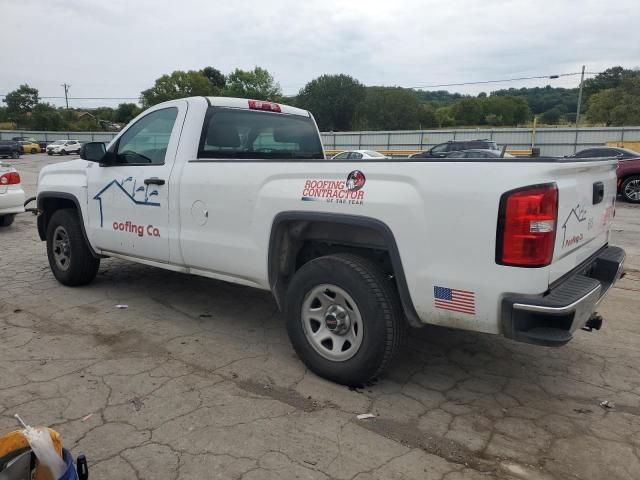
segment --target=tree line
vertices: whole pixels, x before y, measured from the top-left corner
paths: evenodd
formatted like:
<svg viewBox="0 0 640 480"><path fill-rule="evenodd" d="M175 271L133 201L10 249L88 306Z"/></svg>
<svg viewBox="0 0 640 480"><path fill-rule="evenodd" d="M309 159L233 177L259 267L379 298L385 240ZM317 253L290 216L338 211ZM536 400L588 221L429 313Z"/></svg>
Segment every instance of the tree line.
<svg viewBox="0 0 640 480"><path fill-rule="evenodd" d="M309 110L313 113L320 129L326 131L373 130L406 130L466 126L516 126L529 124L535 116L541 125L568 125L575 121L579 89L545 87L504 89L476 95L466 95L444 91L428 91L394 87L366 86L353 77L344 74L322 75L310 81L294 96L283 95L280 85L266 69L257 66L251 70L236 69L226 75L210 65L202 70L176 71L162 76L139 95L142 108L133 103L124 103L115 108L105 107L87 110L58 108L40 101L37 89L24 84L4 98L7 107L0 107L0 126L6 126L8 122L15 127L39 130L72 130L115 129L127 123L145 108L168 100L191 96L226 96L259 99L285 103ZM640 71L613 67L584 82L582 112L588 123L616 126L640 124Z"/></svg>

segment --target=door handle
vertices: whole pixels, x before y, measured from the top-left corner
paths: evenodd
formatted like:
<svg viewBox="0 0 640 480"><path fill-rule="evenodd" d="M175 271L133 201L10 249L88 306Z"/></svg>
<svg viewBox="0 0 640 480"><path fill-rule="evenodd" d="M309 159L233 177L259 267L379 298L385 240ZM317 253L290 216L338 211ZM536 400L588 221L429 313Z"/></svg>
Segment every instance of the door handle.
<svg viewBox="0 0 640 480"><path fill-rule="evenodd" d="M153 184L156 185L163 185L165 184L165 180L157 177L152 177L144 180L144 184L147 185Z"/></svg>
<svg viewBox="0 0 640 480"><path fill-rule="evenodd" d="M595 182L593 185L593 193L592 204L594 205L598 204L603 200L604 196L604 184L601 182Z"/></svg>

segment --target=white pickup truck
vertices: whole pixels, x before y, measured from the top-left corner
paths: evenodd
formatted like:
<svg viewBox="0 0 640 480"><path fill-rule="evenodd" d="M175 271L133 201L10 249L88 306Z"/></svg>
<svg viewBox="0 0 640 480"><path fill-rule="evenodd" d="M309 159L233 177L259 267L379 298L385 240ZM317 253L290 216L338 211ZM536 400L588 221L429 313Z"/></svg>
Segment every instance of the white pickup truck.
<svg viewBox="0 0 640 480"><path fill-rule="evenodd" d="M398 349L405 327L431 324L502 335L518 341L550 346L567 344L576 330L599 328L602 321L593 311L621 273L625 251L608 244L616 197L616 159L535 158L483 159L327 160L315 122L310 112L278 104L244 99L198 97L158 104L139 115L107 146L94 142L84 145L79 159L47 166L40 173L37 198L39 236L46 241L50 266L56 278L65 285L85 285L96 277L101 257L116 257L171 270L218 279L271 291L286 317L288 333L295 350L312 371L337 382L357 386L379 375Z"/></svg>

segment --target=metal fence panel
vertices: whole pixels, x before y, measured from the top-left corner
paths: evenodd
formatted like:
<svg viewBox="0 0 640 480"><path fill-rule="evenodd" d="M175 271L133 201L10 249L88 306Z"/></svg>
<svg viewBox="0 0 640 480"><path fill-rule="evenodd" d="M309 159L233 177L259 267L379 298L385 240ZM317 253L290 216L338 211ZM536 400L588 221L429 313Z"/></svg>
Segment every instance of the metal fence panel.
<svg viewBox="0 0 640 480"><path fill-rule="evenodd" d="M423 150L450 140L490 139L511 149L529 149L533 144L540 149L541 155L558 156L567 155L584 148L616 141L640 141L640 126L634 127L551 128L539 128L535 132L530 128L441 129L437 130L399 131L323 132L322 139L326 150L364 149L387 150ZM94 141L108 142L118 133L112 132L68 132L1 130L0 139L10 139L14 137L32 137L40 141L53 141L61 139L76 139L83 142Z"/></svg>

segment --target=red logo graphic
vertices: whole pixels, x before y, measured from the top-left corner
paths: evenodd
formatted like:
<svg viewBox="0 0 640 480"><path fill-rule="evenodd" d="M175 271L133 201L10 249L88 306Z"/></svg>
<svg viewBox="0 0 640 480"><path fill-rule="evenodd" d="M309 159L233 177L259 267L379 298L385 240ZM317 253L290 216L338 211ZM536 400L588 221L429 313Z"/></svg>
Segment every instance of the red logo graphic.
<svg viewBox="0 0 640 480"><path fill-rule="evenodd" d="M365 185L366 179L364 173L358 170L353 170L355 171L350 172L347 178L346 185L347 190L355 191L359 190Z"/></svg>

